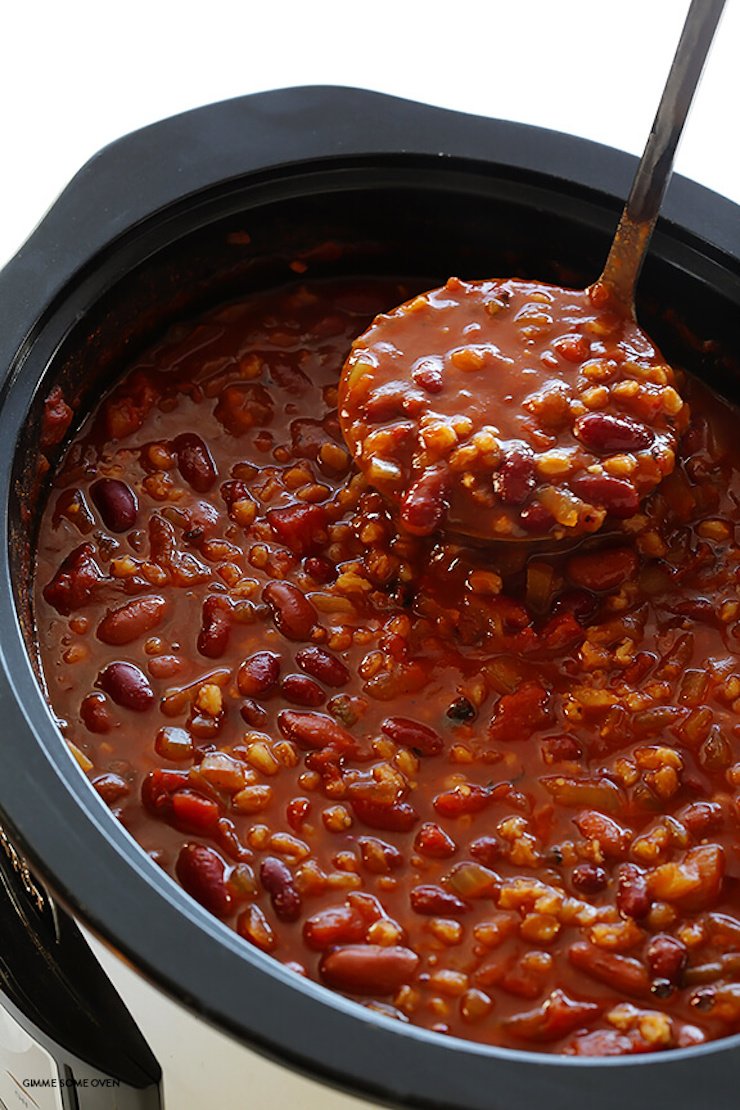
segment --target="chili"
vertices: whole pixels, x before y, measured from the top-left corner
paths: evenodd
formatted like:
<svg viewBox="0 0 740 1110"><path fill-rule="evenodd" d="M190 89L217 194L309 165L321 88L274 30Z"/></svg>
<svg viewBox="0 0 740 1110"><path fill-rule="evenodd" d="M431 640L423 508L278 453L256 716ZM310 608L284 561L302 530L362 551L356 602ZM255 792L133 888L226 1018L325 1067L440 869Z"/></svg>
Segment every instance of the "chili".
<svg viewBox="0 0 740 1110"><path fill-rule="evenodd" d="M414 292L398 281L310 281L232 303L177 326L142 356L76 435L56 475L39 536L36 599L38 641L49 697L67 743L105 803L164 870L250 944L384 1015L490 1044L580 1055L620 1055L691 1045L740 1030L740 636L737 412L693 378L684 385L692 415L671 472L632 515L573 551L554 554L510 542L487 550L440 537L409 534L349 456L337 420L338 380L353 337L381 310ZM612 339L589 335L590 364L661 397L674 387L651 353L645 377L613 360ZM636 413L664 450L665 472L675 426ZM548 397L546 363L525 389ZM470 293L474 305L498 291L481 284ZM449 413L469 405L452 389ZM71 411L56 390L49 405Z"/></svg>
<svg viewBox="0 0 740 1110"><path fill-rule="evenodd" d="M614 302L604 284L578 291L522 280L464 282L452 277L443 287L417 296L376 320L354 343L340 384L340 418L355 461L373 485L399 504L401 525L415 534L429 535L444 525L466 535L491 538L566 537L595 532L607 519L633 516L643 497L673 470L677 438L689 419L673 373L647 336Z"/></svg>

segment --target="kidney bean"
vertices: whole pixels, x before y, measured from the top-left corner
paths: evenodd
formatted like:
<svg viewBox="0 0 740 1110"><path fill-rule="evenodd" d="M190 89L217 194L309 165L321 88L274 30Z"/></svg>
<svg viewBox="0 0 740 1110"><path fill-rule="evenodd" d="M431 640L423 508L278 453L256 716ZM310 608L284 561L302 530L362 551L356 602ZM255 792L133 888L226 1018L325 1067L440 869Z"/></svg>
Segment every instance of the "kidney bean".
<svg viewBox="0 0 740 1110"><path fill-rule="evenodd" d="M539 635L540 645L545 649L549 651L566 648L582 642L584 638L584 632L582 627L571 613L562 613L551 617L540 630Z"/></svg>
<svg viewBox="0 0 740 1110"><path fill-rule="evenodd" d="M98 734L104 734L110 731L115 725L106 697L101 693L91 693L84 698L80 707L80 715L87 729L91 732Z"/></svg>
<svg viewBox="0 0 740 1110"><path fill-rule="evenodd" d="M151 631L161 623L167 608L167 604L164 598L158 595L145 595L134 599L112 610L108 610L98 626L96 635L101 641L109 645L120 646L134 641L147 632Z"/></svg>
<svg viewBox="0 0 740 1110"><path fill-rule="evenodd" d="M706 598L694 598L678 601L670 605L670 611L674 614L716 627L721 627L722 623L715 605Z"/></svg>
<svg viewBox="0 0 740 1110"><path fill-rule="evenodd" d="M300 668L319 681L331 687L340 687L346 684L350 678L350 673L347 667L336 656L322 648L315 646L309 646L298 650L296 654L296 662Z"/></svg>
<svg viewBox="0 0 740 1110"><path fill-rule="evenodd" d="M647 447L653 442L653 434L647 427L628 418L600 412L589 412L578 418L574 425L574 434L587 449L606 454L638 451Z"/></svg>
<svg viewBox="0 0 740 1110"><path fill-rule="evenodd" d="M204 845L189 843L183 846L178 855L175 869L177 877L184 889L203 906L216 916L223 918L229 916L233 908L233 898L226 882L226 864L216 851Z"/></svg>
<svg viewBox="0 0 740 1110"><path fill-rule="evenodd" d="M440 887L430 884L425 884L413 888L410 893L410 902L413 911L419 915L434 916L441 916L458 915L468 912L470 908L464 901Z"/></svg>
<svg viewBox="0 0 740 1110"><path fill-rule="evenodd" d="M148 679L136 665L128 662L112 662L98 676L97 684L105 691L117 705L139 712L146 711L153 703L155 699L154 693Z"/></svg>
<svg viewBox="0 0 740 1110"><path fill-rule="evenodd" d="M232 479L221 484L220 489L221 496L230 510L236 502L245 500L250 501L253 499L248 486L244 481L237 479Z"/></svg>
<svg viewBox="0 0 740 1110"><path fill-rule="evenodd" d="M220 527L221 519L218 509L208 501L198 500L189 506L186 511L187 525L183 532L183 537L186 542L193 545L199 545L211 537Z"/></svg>
<svg viewBox="0 0 740 1110"><path fill-rule="evenodd" d="M600 592L614 589L635 575L637 568L637 556L633 549L625 547L618 547L570 557L566 565L565 572L569 580L577 586L590 591Z"/></svg>
<svg viewBox="0 0 740 1110"><path fill-rule="evenodd" d="M301 829L311 810L311 804L308 798L302 797L296 797L289 802L286 808L286 815L288 823L294 831L300 833Z"/></svg>
<svg viewBox="0 0 740 1110"><path fill-rule="evenodd" d="M473 858L486 867L492 867L500 858L502 854L502 847L501 842L492 836L481 836L472 841L468 847L468 851Z"/></svg>
<svg viewBox="0 0 740 1110"><path fill-rule="evenodd" d="M299 641L308 639L317 622L318 614L309 599L292 583L272 581L263 589L262 598L270 606L277 629L289 639Z"/></svg>
<svg viewBox="0 0 740 1110"><path fill-rule="evenodd" d="M519 521L523 529L530 534L545 534L551 531L555 523L555 519L551 512L543 505L534 500L530 505L524 506L519 515Z"/></svg>
<svg viewBox="0 0 740 1110"><path fill-rule="evenodd" d="M240 708L240 713L243 720L248 724L255 728L260 728L264 727L268 719L268 714L265 708L252 698L246 698Z"/></svg>
<svg viewBox="0 0 740 1110"><path fill-rule="evenodd" d="M488 738L495 743L504 743L528 739L534 731L551 723L552 715L549 692L537 681L528 681L523 683L513 692L502 696L496 704L488 729Z"/></svg>
<svg viewBox="0 0 740 1110"><path fill-rule="evenodd" d="M278 941L275 933L259 906L253 904L247 907L239 916L236 923L236 929L240 936L263 951L270 953L276 949Z"/></svg>
<svg viewBox="0 0 740 1110"><path fill-rule="evenodd" d="M534 489L536 484L533 451L525 444L514 441L504 446L504 454L498 469L493 475L493 488L502 503L508 505L521 505Z"/></svg>
<svg viewBox="0 0 740 1110"><path fill-rule="evenodd" d="M155 512L149 519L150 556L168 575L177 587L188 587L210 580L211 572L207 565L190 552L181 550L174 528L169 521Z"/></svg>
<svg viewBox="0 0 740 1110"><path fill-rule="evenodd" d="M725 815L722 806L716 802L695 802L687 805L676 814L678 820L684 824L694 838L698 840L712 833L720 832L725 823Z"/></svg>
<svg viewBox="0 0 740 1110"><path fill-rule="evenodd" d="M420 755L429 756L435 756L441 753L444 747L444 742L441 736L428 726L407 718L399 717L391 717L384 720L381 724L381 731L397 744L411 748Z"/></svg>
<svg viewBox="0 0 740 1110"><path fill-rule="evenodd" d="M362 860L366 869L374 874L387 874L401 867L404 861L402 854L395 847L376 837L359 837L357 842L360 849Z"/></svg>
<svg viewBox="0 0 740 1110"><path fill-rule="evenodd" d="M278 715L278 727L285 737L305 749L314 749L333 748L340 752L350 752L356 748L355 740L347 730L332 718L324 714L305 711L283 710Z"/></svg>
<svg viewBox="0 0 740 1110"><path fill-rule="evenodd" d="M297 419L290 422L291 447L295 458L316 459L320 450L328 441L328 437L322 421L314 419Z"/></svg>
<svg viewBox="0 0 740 1110"><path fill-rule="evenodd" d="M320 686L310 678L304 675L296 674L289 674L282 679L281 686L281 691L284 697L295 704L311 707L320 706L326 699L326 695Z"/></svg>
<svg viewBox="0 0 740 1110"><path fill-rule="evenodd" d="M156 769L146 775L142 783L141 792L142 802L146 810L153 815L172 824L182 831L199 835L213 835L218 829L220 813L218 805L214 801L188 789L189 779L186 773L172 770Z"/></svg>
<svg viewBox="0 0 740 1110"><path fill-rule="evenodd" d="M491 800L491 794L488 788L483 787L473 784L464 784L451 790L438 794L433 800L434 809L443 817L456 817L479 812L486 808Z"/></svg>
<svg viewBox="0 0 740 1110"><path fill-rule="evenodd" d="M112 772L108 772L97 776L92 780L92 784L97 792L108 805L112 805L117 801L130 794L130 786L128 782L118 774Z"/></svg>
<svg viewBox="0 0 740 1110"><path fill-rule="evenodd" d="M600 1005L571 998L560 989L555 989L541 1006L531 1011L518 1014L505 1020L503 1024L509 1033L516 1037L536 1043L545 1043L557 1040L578 1028L591 1022L601 1011Z"/></svg>
<svg viewBox="0 0 740 1110"><path fill-rule="evenodd" d="M300 557L313 553L321 548L326 541L327 514L323 506L304 502L282 508L267 510L266 518L276 539Z"/></svg>
<svg viewBox="0 0 740 1110"><path fill-rule="evenodd" d="M336 948L322 957L319 967L319 973L323 981L331 988L353 994L386 995L395 993L399 988L413 979L419 963L419 956L408 948L397 946L367 945L349 945Z"/></svg>
<svg viewBox="0 0 740 1110"><path fill-rule="evenodd" d="M369 827L389 831L405 832L410 831L419 819L417 812L409 803L397 801L389 804L383 804L367 798L352 798L351 804L355 814L359 820Z"/></svg>
<svg viewBox="0 0 740 1110"><path fill-rule="evenodd" d="M616 899L617 908L623 915L637 919L641 919L646 916L650 909L652 902L649 892L645 875L634 864L626 863L620 869Z"/></svg>
<svg viewBox="0 0 740 1110"><path fill-rule="evenodd" d="M635 488L629 481L609 475L598 475L583 473L570 479L569 486L573 493L588 503L603 508L608 513L617 518L627 518L633 516L639 508L639 497Z"/></svg>
<svg viewBox="0 0 740 1110"><path fill-rule="evenodd" d="M53 525L57 525L61 519L66 519L84 535L88 535L96 527L96 519L89 508L86 500L81 490L77 488L64 490L57 499L52 516Z"/></svg>
<svg viewBox="0 0 740 1110"><path fill-rule="evenodd" d="M138 511L138 501L134 492L128 484L118 479L108 478L101 478L92 483L90 490L90 495L107 528L114 532L119 533L127 531L135 525Z"/></svg>
<svg viewBox="0 0 740 1110"><path fill-rule="evenodd" d="M654 978L666 980L673 984L678 983L688 960L688 951L685 945L679 940L667 934L658 934L650 938L646 949L645 956L648 967Z"/></svg>
<svg viewBox="0 0 740 1110"><path fill-rule="evenodd" d="M401 504L401 521L406 530L413 534L422 536L431 534L441 525L447 511L448 489L449 479L445 468L441 466L427 468L406 491Z"/></svg>
<svg viewBox="0 0 740 1110"><path fill-rule="evenodd" d="M267 651L260 651L247 658L241 665L237 673L237 685L240 693L245 696L250 697L267 694L273 691L277 685L280 676L281 664L280 656L273 652Z"/></svg>
<svg viewBox="0 0 740 1110"><path fill-rule="evenodd" d="M571 363L579 364L585 361L588 357L590 353L590 344L586 337L577 333L573 333L560 336L553 342L553 346L561 356Z"/></svg>
<svg viewBox="0 0 740 1110"><path fill-rule="evenodd" d="M290 922L296 921L300 917L302 910L302 900L290 870L280 858L268 856L262 862L260 868L260 879L264 888L270 895L273 908L278 918L283 921Z"/></svg>
<svg viewBox="0 0 740 1110"><path fill-rule="evenodd" d="M632 839L632 833L612 818L594 810L586 810L574 819L574 823L584 837L590 840L596 840L605 856L613 858L622 858L627 851Z"/></svg>
<svg viewBox="0 0 740 1110"><path fill-rule="evenodd" d="M539 966L533 966L526 953L508 967L499 961L492 965L485 965L476 972L476 981L482 986L494 985L499 983L506 992L519 998L535 999L541 996L544 986L546 975L545 969Z"/></svg>
<svg viewBox="0 0 740 1110"><path fill-rule="evenodd" d="M172 447L177 459L178 468L184 480L198 493L206 493L212 488L217 479L217 468L207 444L197 434L190 432L179 434L172 442Z"/></svg>
<svg viewBox="0 0 740 1110"><path fill-rule="evenodd" d="M693 633L687 632L678 636L664 655L659 660L655 675L658 679L674 679L681 675L687 668L693 656L695 642Z"/></svg>
<svg viewBox="0 0 740 1110"><path fill-rule="evenodd" d="M142 781L141 792L142 802L146 810L155 816L166 817L171 813L171 804L174 793L187 787L189 781L187 773L168 769L157 769L148 773Z"/></svg>
<svg viewBox="0 0 740 1110"><path fill-rule="evenodd" d="M87 604L91 600L96 586L104 577L94 558L95 549L92 544L85 543L73 549L63 561L51 580L43 589L44 599L61 614L65 616Z"/></svg>
<svg viewBox="0 0 740 1110"><path fill-rule="evenodd" d="M208 658L215 659L221 657L227 649L231 631L232 611L231 603L226 597L216 594L210 594L203 602L200 628L197 640L197 648L200 654Z"/></svg>
<svg viewBox="0 0 740 1110"><path fill-rule="evenodd" d="M588 975L620 992L636 998L648 997L650 993L650 979L644 966L637 960L606 951L588 942L578 942L569 947L568 954L570 962Z"/></svg>
<svg viewBox="0 0 740 1110"><path fill-rule="evenodd" d="M429 858L443 859L452 857L457 850L457 844L441 826L432 822L427 822L418 830L414 843L414 847L417 852Z"/></svg>
<svg viewBox="0 0 740 1110"><path fill-rule="evenodd" d="M542 743L540 748L543 760L548 765L561 762L574 762L579 760L582 754L582 749L576 740L571 735L564 735L548 737Z"/></svg>
<svg viewBox="0 0 740 1110"><path fill-rule="evenodd" d="M437 394L443 391L444 385L442 360L436 357L418 359L412 367L411 374L413 382L430 394Z"/></svg>
<svg viewBox="0 0 740 1110"><path fill-rule="evenodd" d="M253 857L252 851L246 847L240 837L235 824L231 818L224 816L220 816L215 831L211 834L216 843L227 856L240 866L230 877L230 885L235 893L239 893L249 897L255 897L258 891L257 884L253 869L247 865Z"/></svg>
<svg viewBox="0 0 740 1110"><path fill-rule="evenodd" d="M583 589L572 589L564 592L555 602L553 606L553 614L559 614L565 612L572 614L581 625L587 625L596 614L599 607L599 602L590 591Z"/></svg>
<svg viewBox="0 0 740 1110"><path fill-rule="evenodd" d="M336 567L327 559L322 556L308 556L304 562L304 567L307 573L318 584L325 585L335 581L337 574Z"/></svg>
<svg viewBox="0 0 740 1110"><path fill-rule="evenodd" d="M571 877L572 886L580 893L591 894L600 892L607 886L608 876L604 868L592 863L581 863L574 868Z"/></svg>
<svg viewBox="0 0 740 1110"><path fill-rule="evenodd" d="M303 927L303 939L307 946L315 951L325 951L337 945L350 944L363 941L368 927L367 923L358 911L353 907L347 905L338 907L331 907L321 911L307 919Z"/></svg>
<svg viewBox="0 0 740 1110"><path fill-rule="evenodd" d="M164 678L170 679L181 672L183 668L183 662L178 656L166 654L154 657L149 660L147 667L151 676L157 679Z"/></svg>

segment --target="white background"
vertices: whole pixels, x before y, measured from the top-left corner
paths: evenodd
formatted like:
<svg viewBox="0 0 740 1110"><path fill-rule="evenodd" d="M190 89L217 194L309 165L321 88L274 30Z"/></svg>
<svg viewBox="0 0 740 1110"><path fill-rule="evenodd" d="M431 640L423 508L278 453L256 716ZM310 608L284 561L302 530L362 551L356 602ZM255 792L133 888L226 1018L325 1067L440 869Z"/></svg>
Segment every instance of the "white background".
<svg viewBox="0 0 740 1110"><path fill-rule="evenodd" d="M98 148L128 131L191 107L251 92L291 85L322 83L362 86L448 107L532 123L581 135L639 154L644 144L688 5L687 0L439 0L214 0L195 4L190 0L0 0L0 266L17 249L75 171ZM677 160L677 170L740 202L740 153L738 117L740 106L740 0L729 0Z"/></svg>

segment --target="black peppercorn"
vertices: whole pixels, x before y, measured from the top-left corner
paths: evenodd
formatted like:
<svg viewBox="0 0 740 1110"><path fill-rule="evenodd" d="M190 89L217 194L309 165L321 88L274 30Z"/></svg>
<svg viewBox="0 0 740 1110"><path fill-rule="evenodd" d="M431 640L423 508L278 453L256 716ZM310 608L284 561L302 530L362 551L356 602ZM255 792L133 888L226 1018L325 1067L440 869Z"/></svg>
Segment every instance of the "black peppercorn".
<svg viewBox="0 0 740 1110"><path fill-rule="evenodd" d="M713 990L709 989L704 989L696 992L690 1000L692 1006L702 1012L707 1012L712 1009L715 1003L715 994Z"/></svg>
<svg viewBox="0 0 740 1110"><path fill-rule="evenodd" d="M454 721L461 722L465 722L473 719L476 715L476 710L470 701L465 697L460 696L453 701L447 710L447 717Z"/></svg>
<svg viewBox="0 0 740 1110"><path fill-rule="evenodd" d="M669 980L662 978L654 979L651 985L651 993L658 998L664 999L672 995L673 987Z"/></svg>

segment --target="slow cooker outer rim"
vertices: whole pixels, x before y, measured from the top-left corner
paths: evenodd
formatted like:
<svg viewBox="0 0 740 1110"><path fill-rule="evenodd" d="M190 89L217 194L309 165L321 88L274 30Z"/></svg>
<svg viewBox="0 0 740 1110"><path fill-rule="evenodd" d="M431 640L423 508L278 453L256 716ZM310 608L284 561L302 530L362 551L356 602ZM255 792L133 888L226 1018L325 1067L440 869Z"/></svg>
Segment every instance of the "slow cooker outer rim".
<svg viewBox="0 0 740 1110"><path fill-rule="evenodd" d="M81 850L86 848L81 824L68 823L82 808L88 831L97 837L102 853L88 852L88 858L98 855L106 864L125 854L139 891L163 912L158 928L174 926L174 933L160 938L163 953L169 945L167 974L142 955L152 935L151 922L132 919L113 928L109 919L70 893L73 885L59 891L73 912L89 920L93 927L149 973L158 984L215 1022L249 1038L255 1047L333 1082L405 1105L490 1106L490 1082L495 1081L507 1105L516 1098L550 1097L550 1106L574 1106L573 1067L587 1106L600 1098L602 1107L612 1067L620 1068L620 1102L632 1096L626 1085L630 1073L642 1092L656 1081L655 1097L677 1082L676 1090L709 1091L712 1080L730 1082L740 1037L654 1058L582 1061L495 1049L465 1041L441 1038L420 1029L405 1029L400 1037L397 1024L367 1012L316 985L303 983L275 962L244 948L236 936L191 902L173 882L153 881L154 868L128 836L122 848L115 848L110 832L86 806L91 789L59 745L61 759L55 763L40 742L29 749L11 744L7 757L15 766L9 778L26 787L28 796L2 800L13 830L42 875L48 870L33 846L38 817L28 817L36 776L47 783L47 830L69 827ZM497 144L499 131L540 137L538 129L477 119L354 90L298 89L240 99L189 113L127 137L95 158L77 177L27 245L0 277L0 312L20 328L20 338L30 335L51 299L90 255L91 243L68 229L65 237L74 239L70 256L64 254L65 229L70 207L84 213L88 191L102 188L97 171L110 152L119 151L108 169L118 165L118 155L125 151L130 166L131 144L140 135L156 132L159 147L172 127L176 148L190 128L209 127L215 111L239 104L239 127L244 127L243 110L253 101L259 101L257 115L269 115L270 103L282 113L289 112L290 94L315 93L334 102L341 115L350 92L354 111L362 102L378 117L381 103L391 117L399 104L405 106L405 125L418 141L415 112L425 119L434 133L433 117L445 117L445 124L456 121L451 132L459 149L467 123L471 128L467 157L481 158L475 147L483 133L498 155L494 164L506 163ZM27 666L25 648L15 624L7 546L3 547L0 568L4 588L0 602L3 624L15 632L1 644L4 669L0 705L10 735L33 734L35 728L48 730L52 720L46 706L40 705L37 686ZM270 1017L271 1031L245 1030L236 1005L226 1014L212 988L214 981L233 986L235 961L229 956L218 977L209 966L194 969L187 957L206 932L220 942L217 951L220 958L231 950L237 953L242 982L264 997L264 1014ZM595 148L606 155L610 164L608 193L616 183L615 166L620 163L620 176L628 180L630 157L605 148ZM101 215L97 210L91 226L99 249L126 229L97 221ZM101 887L92 899L103 907L116 888L113 870L105 875L108 890ZM548 143L591 147L596 145L546 132ZM311 1034L301 1047L281 1043L290 1032ZM193 181L180 178L178 199L192 192ZM13 691L13 677L21 687L18 692L33 714L32 720ZM302 1014L287 1016L297 997L301 997ZM145 217L143 213L128 213L128 228ZM46 270L42 265L45 241L58 249L45 257ZM1 364L10 365L20 345L19 341ZM466 1086L458 1068L475 1074ZM329 1024L326 1036L313 1036L312 1021L317 1031ZM128 934L123 941L115 935L124 924ZM181 981L184 966L191 978L184 987ZM445 147L446 135L439 135L437 146ZM443 149L445 154L464 154L462 150ZM377 1077L379 1060L384 1072L382 1082ZM289 133L281 135L286 146L291 146ZM692 1068L701 1070L703 1077L689 1075ZM689 188L713 196L688 181ZM160 190L155 210L163 206ZM212 168L211 186L219 179ZM101 209L113 206L108 196ZM7 503L3 500L7 533ZM552 1102L558 1092L564 1101ZM285 1001L285 1011L274 995ZM475 1095L475 1101L457 1102ZM145 177L146 158L140 168ZM14 441L16 428L8 428ZM274 157L274 138L269 156ZM59 794L62 783L68 792ZM725 201L735 213L737 207Z"/></svg>
<svg viewBox="0 0 740 1110"><path fill-rule="evenodd" d="M398 153L461 157L539 173L580 185L616 199L625 197L637 162L636 157L592 141L540 127L457 112L357 88L334 86L297 86L232 99L197 108L144 127L105 146L81 168L0 275L0 304L8 306L8 318L23 317L36 305L49 302L76 270L108 243L154 213L199 190L251 172L335 156ZM662 209L661 222L678 224L698 238L740 258L740 230L737 219L738 206L729 199L679 175L673 175ZM17 349L24 337L14 328L0 346L0 374L5 363L4 348ZM250 145L246 150L243 136L248 126Z"/></svg>

